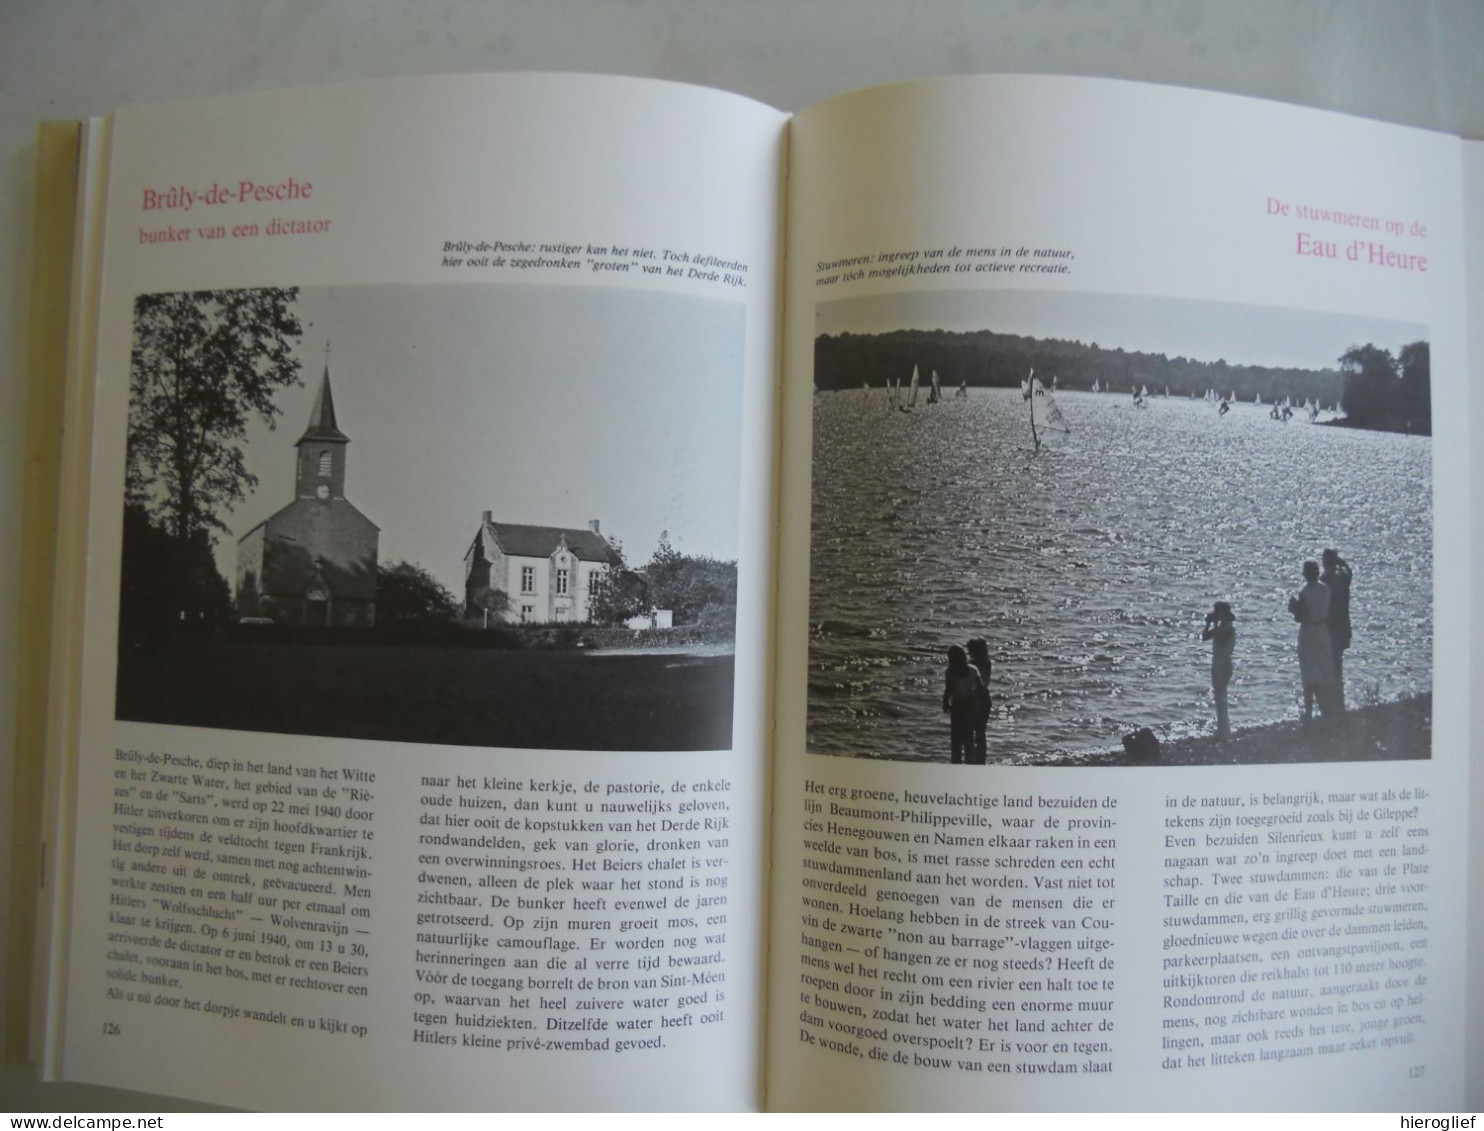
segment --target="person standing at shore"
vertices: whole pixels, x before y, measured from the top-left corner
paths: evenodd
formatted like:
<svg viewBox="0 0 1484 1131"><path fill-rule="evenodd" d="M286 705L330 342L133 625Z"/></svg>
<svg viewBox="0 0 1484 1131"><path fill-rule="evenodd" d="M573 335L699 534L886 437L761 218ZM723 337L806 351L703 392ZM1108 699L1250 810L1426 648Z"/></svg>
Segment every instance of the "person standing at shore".
<svg viewBox="0 0 1484 1131"><path fill-rule="evenodd" d="M1334 693L1337 711L1343 713L1345 709L1343 674L1343 653L1351 644L1352 630L1350 615L1350 595L1353 570L1334 548L1326 548L1321 557L1323 568L1319 580L1330 589L1328 624L1334 680Z"/></svg>
<svg viewBox="0 0 1484 1131"><path fill-rule="evenodd" d="M947 649L948 662L943 697L943 710L950 714L951 764L960 764L972 756L974 731L980 707L980 698L984 688L977 672L969 665L964 648L954 644Z"/></svg>
<svg viewBox="0 0 1484 1131"><path fill-rule="evenodd" d="M1311 560L1303 563L1304 588L1289 599L1288 609L1299 625L1298 654L1304 701L1303 720L1311 721L1316 701L1322 714L1331 715L1334 672L1328 625L1330 605L1330 590L1320 580L1319 564Z"/></svg>
<svg viewBox="0 0 1484 1131"><path fill-rule="evenodd" d="M1235 618L1229 602L1217 601L1206 615L1202 641L1212 641L1211 679L1217 717L1216 739L1223 742L1231 736L1228 708L1228 690L1233 674L1233 657L1236 635L1234 624Z"/></svg>
<svg viewBox="0 0 1484 1131"><path fill-rule="evenodd" d="M981 689L973 734L973 746L967 760L971 764L986 765L987 755L987 723L993 706L989 688L992 671L992 664L985 639L975 638L968 641L967 648L968 662L980 678Z"/></svg>

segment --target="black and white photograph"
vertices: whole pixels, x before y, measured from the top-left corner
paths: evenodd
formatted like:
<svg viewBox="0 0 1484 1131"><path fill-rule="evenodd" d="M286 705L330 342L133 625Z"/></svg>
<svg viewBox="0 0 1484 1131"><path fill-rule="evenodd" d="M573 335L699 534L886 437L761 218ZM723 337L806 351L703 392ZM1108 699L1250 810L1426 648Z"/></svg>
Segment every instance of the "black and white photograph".
<svg viewBox="0 0 1484 1131"><path fill-rule="evenodd" d="M967 764L1119 766L1394 760L1431 757L1434 598L1430 350L1426 326L1332 314L1146 296L984 291L880 295L821 304L816 314L807 749L839 757Z"/></svg>
<svg viewBox="0 0 1484 1131"><path fill-rule="evenodd" d="M573 286L446 285L252 289L140 295L135 301L123 521L116 712L119 719L228 729L426 743L576 750L710 750L731 748L736 614L744 316L742 304L658 292Z"/></svg>

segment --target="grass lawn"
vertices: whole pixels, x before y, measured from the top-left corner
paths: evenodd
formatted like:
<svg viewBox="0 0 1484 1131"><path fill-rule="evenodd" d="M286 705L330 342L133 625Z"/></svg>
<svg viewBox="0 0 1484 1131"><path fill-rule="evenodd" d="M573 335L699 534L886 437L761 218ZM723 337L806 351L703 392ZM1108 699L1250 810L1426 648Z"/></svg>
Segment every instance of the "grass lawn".
<svg viewBox="0 0 1484 1131"><path fill-rule="evenodd" d="M176 642L167 648L127 647L120 651L116 714L119 719L240 730L441 744L591 750L711 750L731 747L734 669L733 655L643 654L607 655L578 651L215 642Z"/></svg>

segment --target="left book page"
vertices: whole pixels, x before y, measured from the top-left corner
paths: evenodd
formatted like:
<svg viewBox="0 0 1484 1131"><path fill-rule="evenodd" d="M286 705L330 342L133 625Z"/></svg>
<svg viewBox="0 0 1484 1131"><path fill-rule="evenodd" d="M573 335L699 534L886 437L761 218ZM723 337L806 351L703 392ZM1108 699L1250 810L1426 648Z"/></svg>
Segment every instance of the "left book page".
<svg viewBox="0 0 1484 1131"><path fill-rule="evenodd" d="M749 1108L758 1098L767 680L782 114L733 95L650 82L571 76L490 76L361 84L128 111L95 125L84 194L97 203L88 229L97 282L83 297L71 405L91 431L72 440L68 470L87 504L62 515L77 581L58 603L63 735L51 753L45 1059L48 1075L256 1108Z"/></svg>

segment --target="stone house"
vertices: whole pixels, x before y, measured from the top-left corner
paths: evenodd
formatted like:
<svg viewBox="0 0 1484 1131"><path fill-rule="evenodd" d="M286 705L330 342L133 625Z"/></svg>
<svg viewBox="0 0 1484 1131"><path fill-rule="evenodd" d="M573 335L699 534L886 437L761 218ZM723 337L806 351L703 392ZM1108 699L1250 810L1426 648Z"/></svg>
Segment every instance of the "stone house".
<svg viewBox="0 0 1484 1131"><path fill-rule="evenodd" d="M586 528L564 528L495 522L490 511L484 511L477 531L465 555L465 609L471 616L480 614L479 594L486 590L501 590L509 597L502 619L515 623L584 622L591 619L590 602L600 579L618 559L613 547L601 533L599 520L592 520Z"/></svg>

